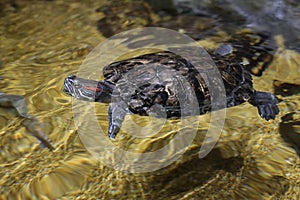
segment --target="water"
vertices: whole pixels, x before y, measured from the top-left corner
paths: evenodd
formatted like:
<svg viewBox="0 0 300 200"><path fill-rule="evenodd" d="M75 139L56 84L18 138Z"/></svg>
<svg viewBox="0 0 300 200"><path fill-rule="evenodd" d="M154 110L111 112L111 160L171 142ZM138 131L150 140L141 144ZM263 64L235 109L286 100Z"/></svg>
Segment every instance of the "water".
<svg viewBox="0 0 300 200"><path fill-rule="evenodd" d="M85 56L100 42L111 34L137 27L159 25L164 25L186 33L200 39L203 46L210 48L230 37L222 28L222 24L215 18L193 16L161 17L154 13L148 5L135 1L123 1L117 4L106 1L80 3L76 1L16 1L17 8L4 2L0 6L1 13L0 22L1 53L0 82L1 93L25 96L29 113L43 123L42 129L44 134L49 137L55 147L53 151L41 147L36 139L24 127L21 120L12 108L1 108L0 119L0 144L1 148L0 161L0 199L68 199L77 197L83 199L203 199L300 199L299 118L300 56L295 50L286 46L286 35L278 33L274 38L278 47L272 63L261 77L254 77L254 87L260 90L275 93L280 100L280 115L273 121L267 122L259 118L256 108L246 104L228 109L223 133L217 145L211 153L203 159L197 158L203 136L209 125L209 115L200 116L201 124L193 143L182 157L171 165L158 171L141 174L133 174L114 170L97 161L84 147L79 137L72 119L72 99L64 94L62 90L64 77L76 73ZM121 148L142 152L155 150L165 143L176 134L177 120L168 120L163 132L169 133L158 138L142 139L132 139L124 134L113 143ZM101 126L107 129L107 105L96 105ZM142 124L147 123L147 118L133 116Z"/></svg>

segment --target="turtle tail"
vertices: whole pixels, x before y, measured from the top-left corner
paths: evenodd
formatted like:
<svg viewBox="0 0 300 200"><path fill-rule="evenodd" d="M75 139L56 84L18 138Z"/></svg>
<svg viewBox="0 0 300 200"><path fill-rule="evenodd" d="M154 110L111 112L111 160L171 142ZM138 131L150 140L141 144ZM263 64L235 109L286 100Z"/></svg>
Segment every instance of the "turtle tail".
<svg viewBox="0 0 300 200"><path fill-rule="evenodd" d="M277 105L278 103L278 101L275 96L270 93L266 92L262 92L256 91L252 99L250 99L250 103L258 108L259 115L263 118L267 120L267 121L271 119L275 119L276 115L279 113L279 109Z"/></svg>

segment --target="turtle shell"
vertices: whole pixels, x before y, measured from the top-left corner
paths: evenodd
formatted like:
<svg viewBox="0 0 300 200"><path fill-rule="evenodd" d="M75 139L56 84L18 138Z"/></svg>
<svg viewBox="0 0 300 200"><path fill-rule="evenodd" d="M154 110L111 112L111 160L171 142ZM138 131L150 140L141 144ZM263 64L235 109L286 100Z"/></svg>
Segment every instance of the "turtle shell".
<svg viewBox="0 0 300 200"><path fill-rule="evenodd" d="M192 95L193 91L197 99L201 114L211 111L211 98L207 81L207 74L200 72L187 60L182 57L171 52L158 52L144 55L134 58L113 63L104 68L103 73L106 81L115 83L120 93L122 100L126 102L130 111L136 114L147 115L147 113L154 104L159 104L166 108L168 117L176 117L180 116L180 99L182 103L189 100L188 95ZM255 91L253 88L251 74L245 70L243 66L235 61L231 58L226 59L226 57L210 53L211 57L215 63L220 73L225 89L226 95L227 107L236 106L248 100L253 96ZM183 77L188 84L186 86L190 92L185 92L185 96L181 95L179 100L176 90L178 90L178 81L174 83L174 72L176 77Z"/></svg>

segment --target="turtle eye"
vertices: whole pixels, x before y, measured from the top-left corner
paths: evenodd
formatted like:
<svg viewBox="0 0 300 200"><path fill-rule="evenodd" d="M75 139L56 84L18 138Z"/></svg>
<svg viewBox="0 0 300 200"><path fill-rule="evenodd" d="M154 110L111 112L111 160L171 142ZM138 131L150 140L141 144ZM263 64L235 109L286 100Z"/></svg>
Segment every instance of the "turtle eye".
<svg viewBox="0 0 300 200"><path fill-rule="evenodd" d="M80 84L76 81L75 80L74 85L77 89L78 88L80 87Z"/></svg>

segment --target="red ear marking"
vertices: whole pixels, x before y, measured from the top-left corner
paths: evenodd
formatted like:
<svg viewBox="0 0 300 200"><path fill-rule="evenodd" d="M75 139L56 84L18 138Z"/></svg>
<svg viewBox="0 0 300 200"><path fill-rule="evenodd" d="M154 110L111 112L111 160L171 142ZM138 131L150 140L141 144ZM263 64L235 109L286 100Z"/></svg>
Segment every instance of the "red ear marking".
<svg viewBox="0 0 300 200"><path fill-rule="evenodd" d="M93 87L83 86L85 89L97 92L100 92L102 90L96 87Z"/></svg>

